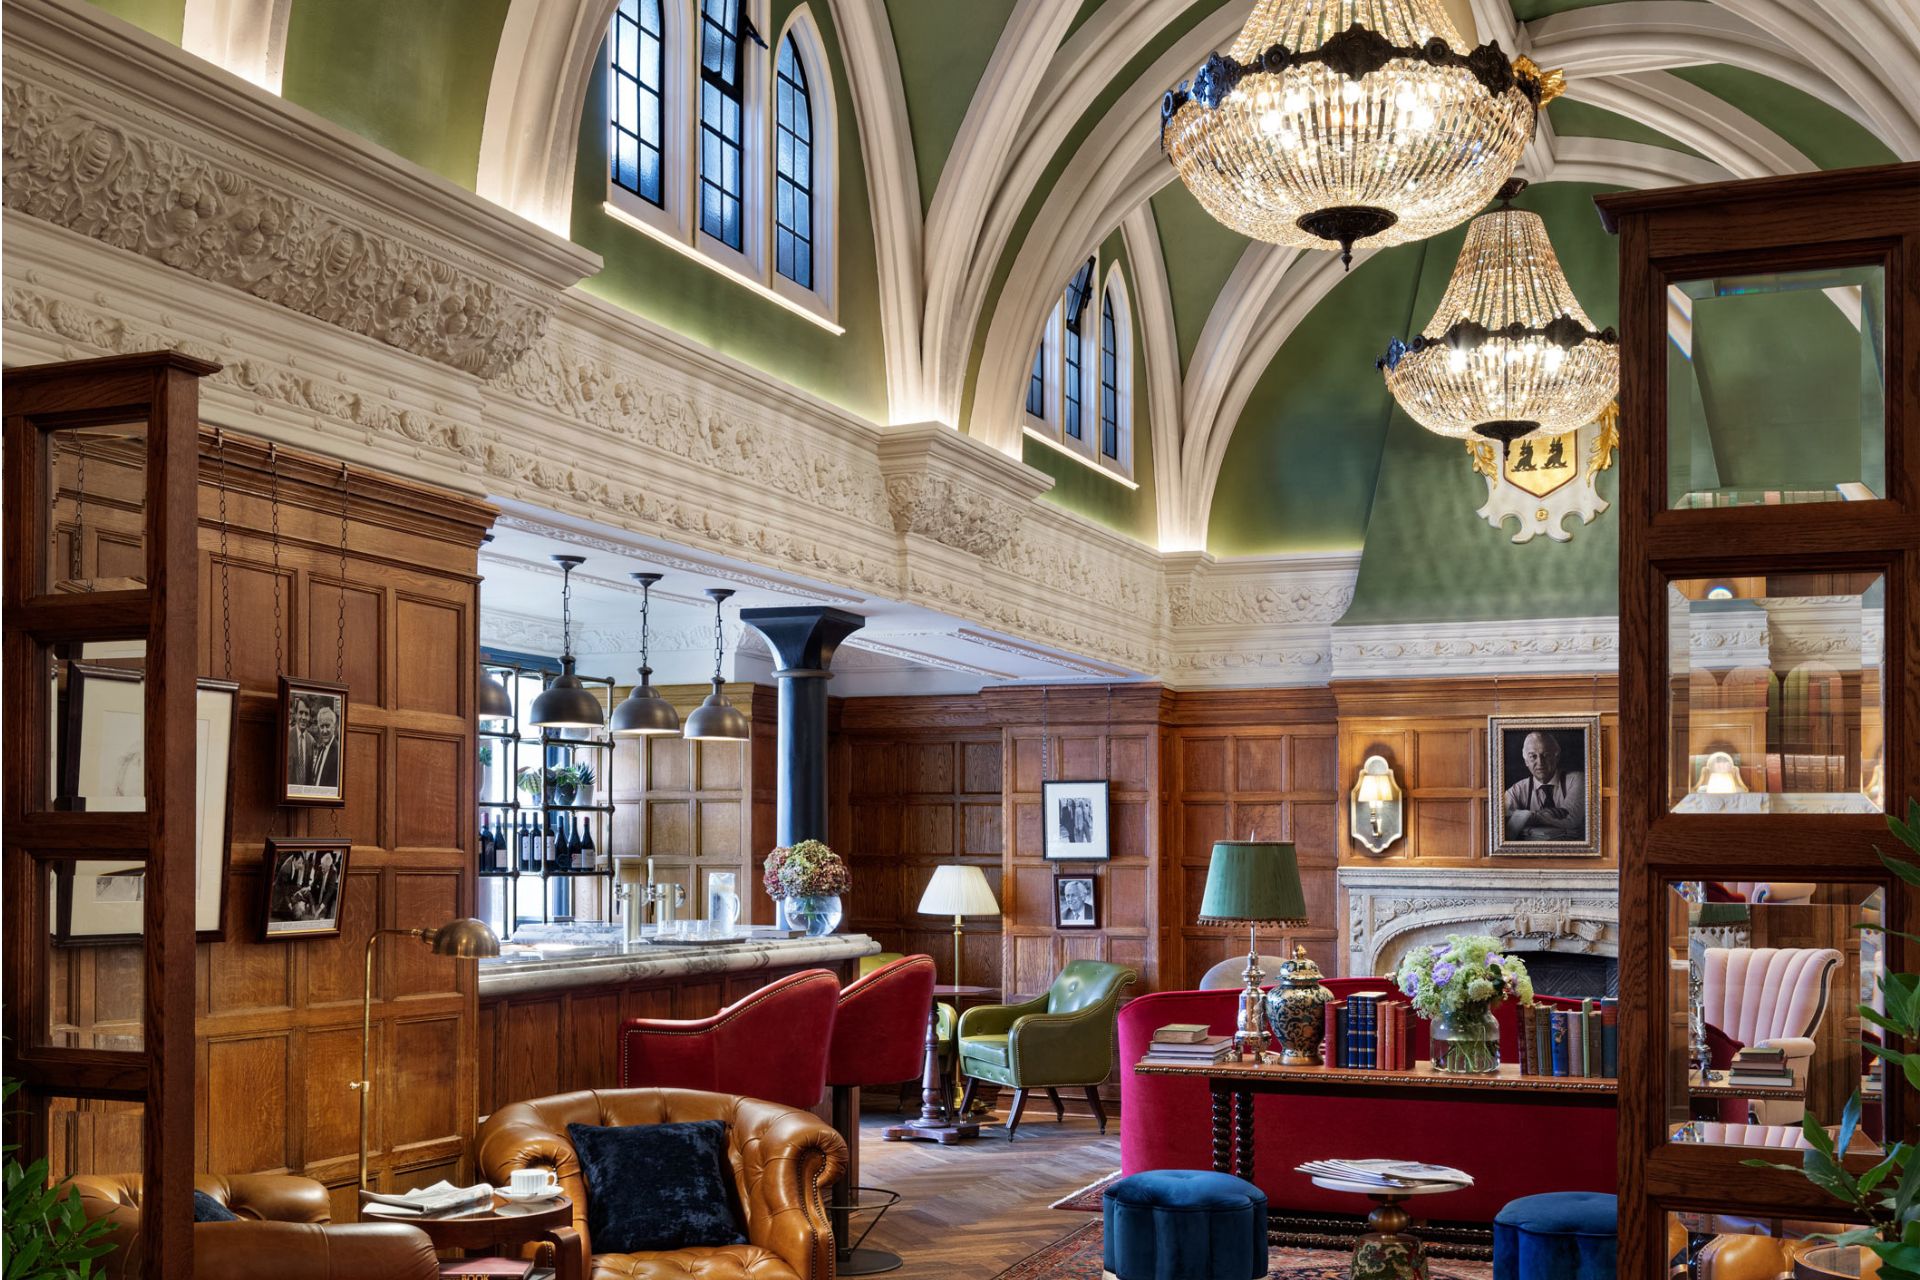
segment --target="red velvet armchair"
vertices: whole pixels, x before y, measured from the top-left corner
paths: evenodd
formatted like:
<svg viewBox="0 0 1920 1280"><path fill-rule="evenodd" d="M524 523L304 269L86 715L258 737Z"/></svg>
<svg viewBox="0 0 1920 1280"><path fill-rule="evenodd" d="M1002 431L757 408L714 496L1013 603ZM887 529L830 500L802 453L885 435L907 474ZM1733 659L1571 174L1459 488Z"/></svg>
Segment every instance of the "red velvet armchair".
<svg viewBox="0 0 1920 1280"><path fill-rule="evenodd" d="M1306 1097L1260 1094L1255 1097L1255 1180L1276 1210L1353 1214L1360 1209L1353 1196L1321 1189L1293 1168L1314 1158L1388 1156L1450 1164L1473 1174L1477 1184L1420 1206L1435 1218L1487 1222L1512 1198L1548 1190L1616 1191L1616 1108L1580 1105ZM1121 1150L1123 1173L1172 1168L1211 1168L1210 1098L1201 1078L1136 1075L1131 1067L1146 1053L1153 1029L1171 1023L1205 1023L1213 1034L1232 1033L1238 991L1160 992L1139 997L1120 1011L1119 1023L1122 1099ZM1328 979L1325 984L1336 996L1393 989L1385 978ZM1518 1060L1513 1005L1499 1009L1503 1061ZM1415 1019L1415 1054L1427 1054L1425 1022Z"/></svg>
<svg viewBox="0 0 1920 1280"><path fill-rule="evenodd" d="M695 1020L627 1019L620 1028L620 1086L692 1089L761 1099L805 1110L817 1105L825 1089L828 1058L840 988L836 976L825 969L797 973L768 984L711 1017Z"/></svg>

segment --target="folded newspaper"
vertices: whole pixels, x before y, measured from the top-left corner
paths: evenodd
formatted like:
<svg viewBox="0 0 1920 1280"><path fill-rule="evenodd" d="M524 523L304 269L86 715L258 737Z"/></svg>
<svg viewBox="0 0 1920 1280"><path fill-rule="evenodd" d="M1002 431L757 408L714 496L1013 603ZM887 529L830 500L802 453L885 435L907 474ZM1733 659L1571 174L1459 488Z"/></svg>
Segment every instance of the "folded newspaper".
<svg viewBox="0 0 1920 1280"><path fill-rule="evenodd" d="M1472 1176L1455 1168L1434 1164L1386 1159L1344 1160L1329 1159L1305 1162L1297 1167L1297 1171L1313 1176L1386 1188L1442 1184L1461 1187L1474 1185Z"/></svg>
<svg viewBox="0 0 1920 1280"><path fill-rule="evenodd" d="M457 1187L443 1180L427 1187L414 1189L403 1193L361 1192L362 1204L376 1207L379 1213L386 1215L428 1215L443 1214L491 1203L495 1190L490 1184L482 1183L466 1187Z"/></svg>

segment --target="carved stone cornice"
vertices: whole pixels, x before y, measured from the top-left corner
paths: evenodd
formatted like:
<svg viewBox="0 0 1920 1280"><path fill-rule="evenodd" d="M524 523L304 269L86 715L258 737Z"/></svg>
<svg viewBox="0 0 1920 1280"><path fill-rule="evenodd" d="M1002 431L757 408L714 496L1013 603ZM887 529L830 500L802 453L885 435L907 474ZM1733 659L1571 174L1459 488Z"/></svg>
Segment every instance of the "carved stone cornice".
<svg viewBox="0 0 1920 1280"><path fill-rule="evenodd" d="M1332 633L1334 679L1355 679L1504 674L1606 673L1617 669L1618 619L1609 617L1335 627Z"/></svg>
<svg viewBox="0 0 1920 1280"><path fill-rule="evenodd" d="M1033 500L1052 487L1052 480L1040 471L935 422L888 429L880 440L878 452L888 508L896 531L901 535L923 537L996 564L1011 554Z"/></svg>
<svg viewBox="0 0 1920 1280"><path fill-rule="evenodd" d="M1325 684L1331 676L1333 624L1350 606L1360 558L1358 552L1217 559L1204 552L1166 554L1162 558L1170 642L1163 678L1178 687Z"/></svg>
<svg viewBox="0 0 1920 1280"><path fill-rule="evenodd" d="M446 196L451 186L217 68L172 53L173 75L157 80L155 41L72 0L19 0L10 4L3 104L4 204L8 212L42 220L476 376L493 377L523 355L547 326L552 294L599 267L597 256L499 210L480 217ZM336 181L358 173L348 191L307 177L317 169ZM342 167L341 154L357 151L362 164Z"/></svg>

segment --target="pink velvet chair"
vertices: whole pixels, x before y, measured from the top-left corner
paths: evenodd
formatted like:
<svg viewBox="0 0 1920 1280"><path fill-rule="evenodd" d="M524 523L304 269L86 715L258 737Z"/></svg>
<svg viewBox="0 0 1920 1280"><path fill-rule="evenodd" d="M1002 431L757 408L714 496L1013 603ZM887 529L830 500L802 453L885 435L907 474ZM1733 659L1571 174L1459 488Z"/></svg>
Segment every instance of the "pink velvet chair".
<svg viewBox="0 0 1920 1280"><path fill-rule="evenodd" d="M627 1019L620 1028L620 1086L690 1089L749 1097L807 1110L817 1106L825 1089L828 1059L840 989L837 977L825 969L796 973L768 984L711 1017L695 1020Z"/></svg>
<svg viewBox="0 0 1920 1280"><path fill-rule="evenodd" d="M1766 1045L1781 1048L1795 1075L1804 1085L1815 1047L1813 1036L1827 1010L1833 976L1842 956L1831 948L1733 948L1706 947L1702 967L1702 1006L1704 1021L1737 1048ZM1798 1125L1805 1113L1804 1101L1776 1100L1751 1104L1758 1123ZM1721 1119L1739 1121L1744 1116L1724 1113ZM1746 1103L1734 1103L1735 1108L1744 1110Z"/></svg>

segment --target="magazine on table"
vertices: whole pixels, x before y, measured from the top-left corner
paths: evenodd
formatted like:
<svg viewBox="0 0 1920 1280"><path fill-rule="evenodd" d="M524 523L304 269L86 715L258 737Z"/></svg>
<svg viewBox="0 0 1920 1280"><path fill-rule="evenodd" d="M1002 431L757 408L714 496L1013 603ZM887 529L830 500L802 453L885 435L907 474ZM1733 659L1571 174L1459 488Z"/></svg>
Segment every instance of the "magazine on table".
<svg viewBox="0 0 1920 1280"><path fill-rule="evenodd" d="M403 1193L361 1191L362 1204L385 1216L425 1216L446 1214L491 1205L494 1193L492 1185L481 1183L466 1187L457 1187L443 1180L427 1187L413 1189Z"/></svg>
<svg viewBox="0 0 1920 1280"><path fill-rule="evenodd" d="M1442 1184L1463 1187L1473 1185L1473 1176L1453 1167L1428 1163L1387 1159L1371 1159L1355 1160L1327 1159L1306 1162L1296 1167L1298 1172L1336 1180L1385 1187L1399 1187Z"/></svg>

